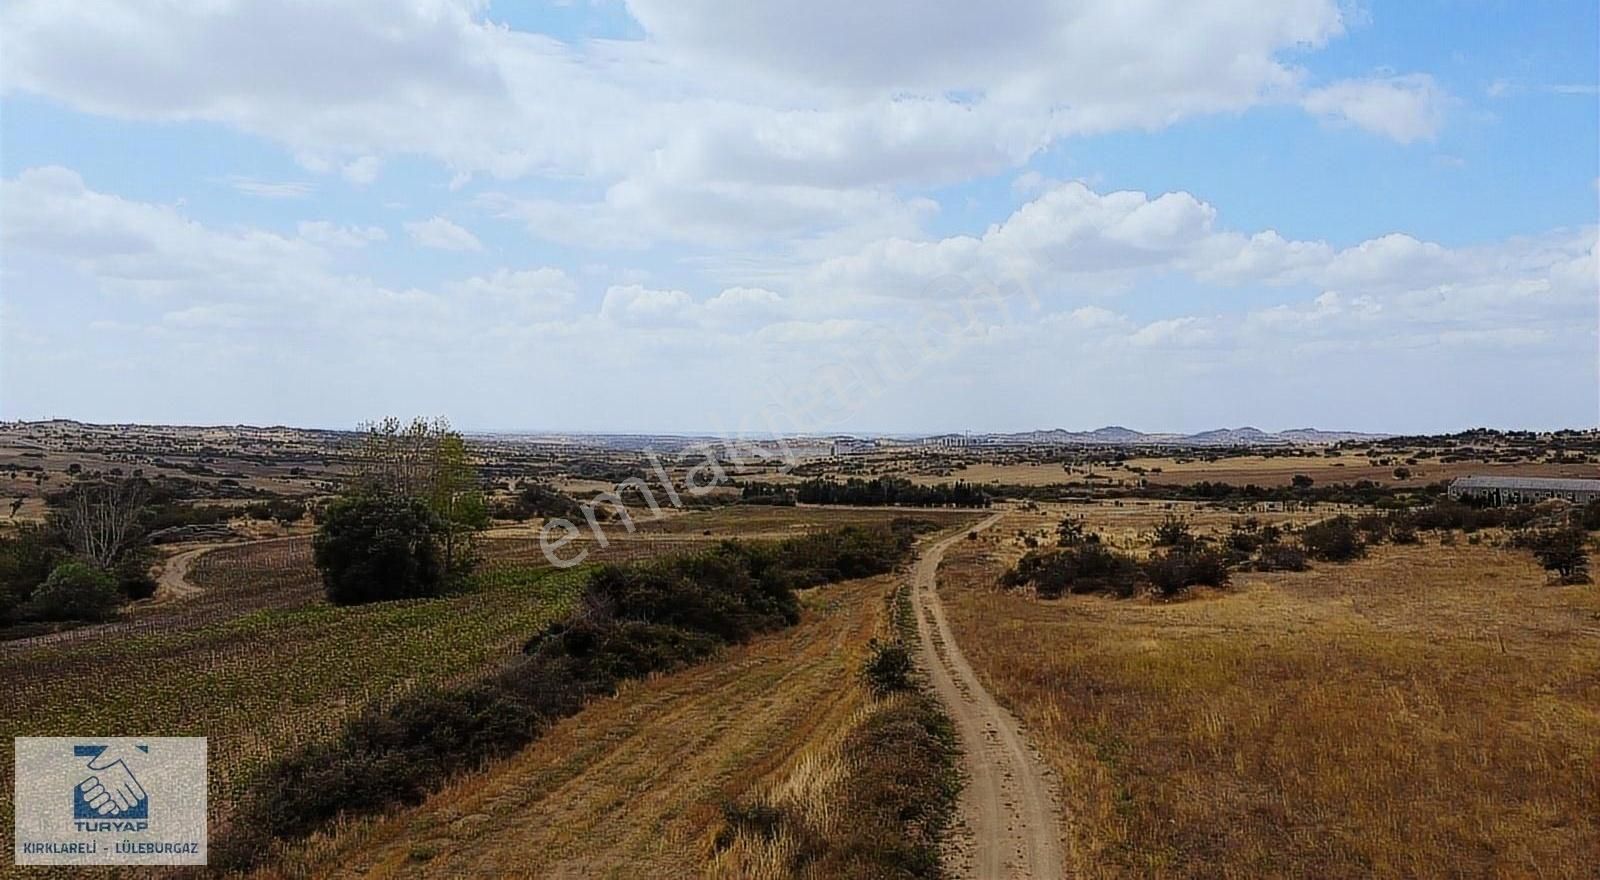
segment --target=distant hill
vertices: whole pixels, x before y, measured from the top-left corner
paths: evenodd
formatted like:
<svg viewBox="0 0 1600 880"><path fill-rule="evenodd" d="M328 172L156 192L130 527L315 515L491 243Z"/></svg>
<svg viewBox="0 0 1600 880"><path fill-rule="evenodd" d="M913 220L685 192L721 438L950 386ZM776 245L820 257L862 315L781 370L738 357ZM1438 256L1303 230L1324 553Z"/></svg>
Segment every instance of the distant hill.
<svg viewBox="0 0 1600 880"><path fill-rule="evenodd" d="M985 444L1150 446L1250 446L1304 444L1326 444L1349 440L1367 440L1380 439L1389 435L1342 431L1326 431L1313 428L1302 428L1276 432L1267 432L1254 427L1222 428L1191 434L1161 433L1147 433L1120 426L1109 426L1089 431L1074 431L1056 429L1005 434L970 434L967 441Z"/></svg>

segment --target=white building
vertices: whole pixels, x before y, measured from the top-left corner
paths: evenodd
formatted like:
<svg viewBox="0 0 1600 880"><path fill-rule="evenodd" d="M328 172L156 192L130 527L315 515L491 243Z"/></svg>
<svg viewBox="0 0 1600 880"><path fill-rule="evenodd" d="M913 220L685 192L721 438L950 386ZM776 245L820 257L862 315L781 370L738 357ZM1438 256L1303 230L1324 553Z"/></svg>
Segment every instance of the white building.
<svg viewBox="0 0 1600 880"><path fill-rule="evenodd" d="M1448 488L1448 496L1453 499L1473 498L1497 505L1531 503L1557 498L1580 504L1585 504L1600 497L1600 479L1550 478L1507 476L1473 476L1456 478Z"/></svg>

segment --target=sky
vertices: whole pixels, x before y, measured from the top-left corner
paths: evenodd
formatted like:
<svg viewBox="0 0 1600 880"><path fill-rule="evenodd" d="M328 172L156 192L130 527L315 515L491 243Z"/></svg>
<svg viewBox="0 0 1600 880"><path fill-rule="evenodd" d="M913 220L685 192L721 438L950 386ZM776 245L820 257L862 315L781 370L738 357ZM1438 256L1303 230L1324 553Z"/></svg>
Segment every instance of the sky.
<svg viewBox="0 0 1600 880"><path fill-rule="evenodd" d="M388 414L446 416L460 429L760 433L1006 431L1119 424L1147 431L1305 427L1409 433L1489 427L1547 429L1600 425L1600 8L1590 0L1061 0L985 4L947 0L626 0L508 3L471 0L9 0L0 7L0 419L347 427Z"/></svg>

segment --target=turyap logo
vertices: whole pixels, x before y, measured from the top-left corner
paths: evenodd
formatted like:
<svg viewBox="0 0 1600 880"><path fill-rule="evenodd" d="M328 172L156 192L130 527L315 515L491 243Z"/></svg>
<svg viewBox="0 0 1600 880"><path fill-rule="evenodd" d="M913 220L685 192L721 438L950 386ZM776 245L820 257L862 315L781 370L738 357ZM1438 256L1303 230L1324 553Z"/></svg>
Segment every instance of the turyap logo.
<svg viewBox="0 0 1600 880"><path fill-rule="evenodd" d="M18 865L202 865L206 863L207 827L207 743L204 737L19 737L15 739L15 818L14 859Z"/></svg>
<svg viewBox="0 0 1600 880"><path fill-rule="evenodd" d="M73 788L73 814L77 829L81 831L108 830L144 830L148 828L149 798L128 764L130 758L137 764L137 757L122 750L114 750L105 744L74 745L73 752L76 757L87 758L87 769L93 773ZM148 755L149 744L139 743L134 746L134 753Z"/></svg>

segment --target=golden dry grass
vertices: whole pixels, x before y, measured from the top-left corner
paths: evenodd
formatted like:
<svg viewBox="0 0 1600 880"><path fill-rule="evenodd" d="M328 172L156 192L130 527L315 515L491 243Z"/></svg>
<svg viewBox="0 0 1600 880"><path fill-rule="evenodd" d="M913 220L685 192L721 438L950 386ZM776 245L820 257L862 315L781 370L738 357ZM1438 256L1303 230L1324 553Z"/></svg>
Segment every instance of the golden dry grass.
<svg viewBox="0 0 1600 880"><path fill-rule="evenodd" d="M860 712L866 697L856 678L869 640L887 627L884 599L895 581L893 575L821 588L806 597L805 619L794 628L755 640L692 669L631 684L561 723L522 753L454 783L417 807L376 820L359 822L287 852L283 865L261 875L273 877L685 877L699 875L712 855L711 840L722 824L722 803L753 793L793 789L799 798L826 782L828 745Z"/></svg>
<svg viewBox="0 0 1600 880"><path fill-rule="evenodd" d="M940 577L958 640L988 686L1017 713L1060 776L1069 812L1067 834L1077 872L1088 877L1310 877L1439 876L1595 877L1600 849L1600 588L1552 587L1525 553L1482 545L1385 547L1348 566L1323 565L1308 573L1237 576L1234 590L1172 604L1077 597L1046 603L994 590L994 579L1020 551L1014 533L1049 521L1017 513L989 536L952 547Z"/></svg>

